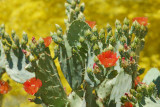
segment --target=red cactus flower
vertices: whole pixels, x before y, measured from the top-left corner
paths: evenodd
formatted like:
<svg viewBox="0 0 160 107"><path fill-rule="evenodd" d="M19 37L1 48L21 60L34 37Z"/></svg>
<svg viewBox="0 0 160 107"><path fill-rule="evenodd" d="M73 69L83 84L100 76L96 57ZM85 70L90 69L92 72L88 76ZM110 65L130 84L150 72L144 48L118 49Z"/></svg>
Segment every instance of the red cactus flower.
<svg viewBox="0 0 160 107"><path fill-rule="evenodd" d="M139 84L143 83L140 81L140 77L138 75L134 81L135 87Z"/></svg>
<svg viewBox="0 0 160 107"><path fill-rule="evenodd" d="M29 94L34 95L39 89L42 85L42 83L40 79L36 79L35 77L33 78L32 78L28 80L23 84L24 86L25 91Z"/></svg>
<svg viewBox="0 0 160 107"><path fill-rule="evenodd" d="M9 82L6 82L2 80L0 80L0 94L4 94L9 93L7 92L11 90L11 88L8 83Z"/></svg>
<svg viewBox="0 0 160 107"><path fill-rule="evenodd" d="M115 66L116 63L119 58L120 57L116 57L117 55L117 53L115 53L109 50L110 51L103 52L97 56L103 66L104 65L106 68L109 67Z"/></svg>
<svg viewBox="0 0 160 107"><path fill-rule="evenodd" d="M133 104L130 102L125 102L123 106L120 107L133 107Z"/></svg>
<svg viewBox="0 0 160 107"><path fill-rule="evenodd" d="M50 37L43 38L45 46L46 47L47 47L51 44L52 40L52 39L51 35Z"/></svg>
<svg viewBox="0 0 160 107"><path fill-rule="evenodd" d="M148 18L146 17L135 17L137 18L133 18L133 23L135 20L141 25L142 25L146 26L148 22Z"/></svg>
<svg viewBox="0 0 160 107"><path fill-rule="evenodd" d="M92 28L95 26L96 22L94 21L86 21L87 24Z"/></svg>

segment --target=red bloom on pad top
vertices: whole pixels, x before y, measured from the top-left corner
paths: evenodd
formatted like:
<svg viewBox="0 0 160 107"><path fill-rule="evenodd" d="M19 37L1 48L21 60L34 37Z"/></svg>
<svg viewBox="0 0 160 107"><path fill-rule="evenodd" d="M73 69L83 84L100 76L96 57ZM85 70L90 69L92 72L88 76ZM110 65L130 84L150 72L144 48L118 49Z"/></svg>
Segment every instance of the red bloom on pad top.
<svg viewBox="0 0 160 107"><path fill-rule="evenodd" d="M42 85L42 83L40 79L36 79L35 77L33 78L32 78L28 80L23 84L24 86L25 91L29 94L34 95L39 89Z"/></svg>
<svg viewBox="0 0 160 107"><path fill-rule="evenodd" d="M95 26L96 22L94 21L84 21L92 28Z"/></svg>
<svg viewBox="0 0 160 107"><path fill-rule="evenodd" d="M137 18L133 18L133 23L135 20L141 25L142 25L146 26L148 22L148 18L146 17L135 17Z"/></svg>
<svg viewBox="0 0 160 107"><path fill-rule="evenodd" d="M109 50L110 51L103 52L97 56L102 65L104 65L106 68L109 67L115 66L116 63L119 58L118 56L117 58L117 53L115 53Z"/></svg>
<svg viewBox="0 0 160 107"><path fill-rule="evenodd" d="M50 37L43 38L45 46L46 47L47 47L51 44L52 40L52 39L51 35Z"/></svg>
<svg viewBox="0 0 160 107"><path fill-rule="evenodd" d="M6 82L2 80L0 80L0 94L4 94L8 93L8 90L9 92L11 88L8 83L9 82Z"/></svg>
<svg viewBox="0 0 160 107"><path fill-rule="evenodd" d="M130 102L125 102L123 106L120 107L133 107L133 104Z"/></svg>

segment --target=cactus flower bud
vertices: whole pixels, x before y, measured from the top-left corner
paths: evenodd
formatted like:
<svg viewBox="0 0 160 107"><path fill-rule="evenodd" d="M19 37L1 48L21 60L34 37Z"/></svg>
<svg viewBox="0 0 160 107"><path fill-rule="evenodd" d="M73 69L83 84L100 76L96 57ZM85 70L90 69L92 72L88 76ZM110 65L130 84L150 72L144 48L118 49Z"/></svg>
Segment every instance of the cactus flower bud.
<svg viewBox="0 0 160 107"><path fill-rule="evenodd" d="M98 63L97 62L99 61L97 56L94 57L94 62Z"/></svg>
<svg viewBox="0 0 160 107"><path fill-rule="evenodd" d="M85 21L93 30L94 25L95 27L96 22L94 21Z"/></svg>
<svg viewBox="0 0 160 107"><path fill-rule="evenodd" d="M85 9L85 3L81 3L80 5L80 9L82 13Z"/></svg>
<svg viewBox="0 0 160 107"><path fill-rule="evenodd" d="M36 42L36 40L34 36L33 36L31 40L33 41L31 42L35 44Z"/></svg>
<svg viewBox="0 0 160 107"><path fill-rule="evenodd" d="M4 94L8 93L11 89L10 85L8 84L9 83L2 80L0 80L0 94Z"/></svg>
<svg viewBox="0 0 160 107"><path fill-rule="evenodd" d="M88 67L87 70L88 73L93 71L92 70L92 69Z"/></svg>
<svg viewBox="0 0 160 107"><path fill-rule="evenodd" d="M82 42L80 43L84 42L85 38L84 40L84 37L81 36L79 39L79 42Z"/></svg>
<svg viewBox="0 0 160 107"><path fill-rule="evenodd" d="M62 28L57 24L55 24L56 29L62 31Z"/></svg>
<svg viewBox="0 0 160 107"><path fill-rule="evenodd" d="M79 21L80 20L83 20L84 19L84 15L81 11L78 16Z"/></svg>
<svg viewBox="0 0 160 107"><path fill-rule="evenodd" d="M99 48L99 47L96 43L93 47L93 50L98 50Z"/></svg>
<svg viewBox="0 0 160 107"><path fill-rule="evenodd" d="M116 27L119 25L121 25L120 21L116 19L115 23Z"/></svg>
<svg viewBox="0 0 160 107"><path fill-rule="evenodd" d="M107 29L108 34L112 29L111 25L109 24L108 23L106 27Z"/></svg>
<svg viewBox="0 0 160 107"><path fill-rule="evenodd" d="M120 43L118 50L119 52L123 52L124 50L124 45L123 47Z"/></svg>
<svg viewBox="0 0 160 107"><path fill-rule="evenodd" d="M30 56L29 54L29 60L30 62L35 61L35 57L31 54Z"/></svg>
<svg viewBox="0 0 160 107"><path fill-rule="evenodd" d="M71 5L72 8L75 8L76 6L76 2L73 0L72 0Z"/></svg>
<svg viewBox="0 0 160 107"><path fill-rule="evenodd" d="M80 10L79 6L76 6L75 11L75 12L79 12Z"/></svg>
<svg viewBox="0 0 160 107"><path fill-rule="evenodd" d="M27 51L23 49L22 48L22 52L28 57L30 54L31 53Z"/></svg>
<svg viewBox="0 0 160 107"><path fill-rule="evenodd" d="M85 31L85 36L90 36L92 33L89 29Z"/></svg>
<svg viewBox="0 0 160 107"><path fill-rule="evenodd" d="M129 26L129 19L125 18L123 22L125 26L126 25Z"/></svg>
<svg viewBox="0 0 160 107"><path fill-rule="evenodd" d="M14 37L16 33L13 29L11 32L12 39L13 37L14 39Z"/></svg>
<svg viewBox="0 0 160 107"><path fill-rule="evenodd" d="M97 40L97 38L94 34L91 38L91 40L92 42L96 40Z"/></svg>
<svg viewBox="0 0 160 107"><path fill-rule="evenodd" d="M24 31L22 35L24 40L27 44L28 40L27 33L25 32Z"/></svg>
<svg viewBox="0 0 160 107"><path fill-rule="evenodd" d="M94 26L92 30L93 32L97 32L97 26Z"/></svg>
<svg viewBox="0 0 160 107"><path fill-rule="evenodd" d="M37 79L34 77L28 80L23 84L24 88L25 91L29 94L34 95L39 89L42 85L42 81L39 79Z"/></svg>
<svg viewBox="0 0 160 107"><path fill-rule="evenodd" d="M14 42L12 45L13 50L14 49L17 49L18 48Z"/></svg>
<svg viewBox="0 0 160 107"><path fill-rule="evenodd" d="M109 50L113 51L114 49L114 48L110 43L109 46L108 45L107 50Z"/></svg>

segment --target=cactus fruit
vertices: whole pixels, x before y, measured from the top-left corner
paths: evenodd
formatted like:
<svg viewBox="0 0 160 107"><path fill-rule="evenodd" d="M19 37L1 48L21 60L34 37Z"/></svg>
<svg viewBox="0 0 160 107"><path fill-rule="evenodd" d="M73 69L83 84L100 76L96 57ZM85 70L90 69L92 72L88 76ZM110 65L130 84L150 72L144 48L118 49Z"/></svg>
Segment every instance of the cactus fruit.
<svg viewBox="0 0 160 107"><path fill-rule="evenodd" d="M0 72L5 71L14 80L20 83L24 83L24 90L30 94L35 96L35 99L30 99L31 102L35 102L37 104L41 104L46 107L75 107L75 105L79 107L132 107L136 106L138 107L154 105L158 107L159 105L159 99L157 96L160 92L159 84L158 86L159 78L159 72L156 68L150 70L142 82L137 77L144 72L144 68L138 68L138 64L140 51L144 48L145 41L145 37L148 31L147 24L147 18L142 17L133 19L133 23L130 27L129 19L125 18L122 25L118 19L115 23L115 30L114 34L112 28L108 23L105 29L98 30L94 22L85 20L84 11L85 7L84 2L80 4L80 0L67 0L66 7L66 12L68 19L64 20L66 27L64 34L60 25L56 24L56 31L46 38L40 38L37 41L34 36L28 45L27 33L23 33L23 37L21 41L14 31L12 31L11 37L5 32L4 24L0 28ZM62 82L58 74L58 70L55 63L55 59L59 61L61 70L73 91L68 95L66 93L67 88L62 86ZM50 45L52 41L57 44L54 48L54 57L51 57L51 53L48 46Z"/></svg>

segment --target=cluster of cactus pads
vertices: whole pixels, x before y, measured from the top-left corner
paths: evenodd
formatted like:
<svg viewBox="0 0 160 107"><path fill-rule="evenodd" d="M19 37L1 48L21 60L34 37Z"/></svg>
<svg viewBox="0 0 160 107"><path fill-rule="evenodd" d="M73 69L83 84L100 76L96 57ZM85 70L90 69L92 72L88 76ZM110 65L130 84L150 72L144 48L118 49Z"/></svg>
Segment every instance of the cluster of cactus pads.
<svg viewBox="0 0 160 107"><path fill-rule="evenodd" d="M114 34L111 26L107 24L106 28L98 31L97 27L94 22L86 21L83 12L85 7L84 2L80 4L80 0L67 0L66 7L66 13L69 18L65 20L66 30L63 35L62 28L56 24L57 31L53 33L51 32L50 36L46 38L41 38L37 40L33 37L31 41L28 44L28 38L26 33L21 34L23 37L20 41L15 31L12 31L11 36L5 32L5 26L1 24L0 31L0 76L5 72L14 80L19 83L23 83L25 91L35 96L35 99L30 99L37 104L41 104L45 107L144 107L160 107L160 101L158 96L160 92L159 71L155 68L150 70L141 83L138 76L142 74L145 69L138 67L139 53L144 47L145 39L144 39L147 33L147 18L143 17L133 19L132 26L127 18L124 19L123 24L116 20ZM70 94L66 94L67 88L62 86L62 82L58 73L56 65L54 60L58 58L61 69L72 90ZM0 93L3 94L9 90L9 85L1 80L0 85ZM52 41L57 44L54 48L54 57L52 57L49 47L48 47Z"/></svg>

